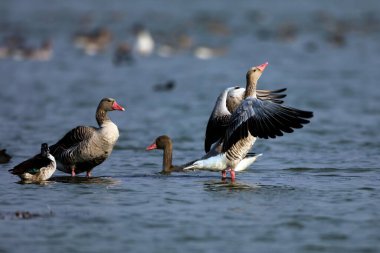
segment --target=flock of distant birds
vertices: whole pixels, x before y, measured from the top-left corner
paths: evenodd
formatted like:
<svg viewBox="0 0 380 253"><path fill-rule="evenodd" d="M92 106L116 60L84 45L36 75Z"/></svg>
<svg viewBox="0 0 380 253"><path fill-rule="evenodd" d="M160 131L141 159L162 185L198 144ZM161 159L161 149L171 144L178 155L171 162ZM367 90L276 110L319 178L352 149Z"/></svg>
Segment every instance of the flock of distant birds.
<svg viewBox="0 0 380 253"><path fill-rule="evenodd" d="M134 54L142 56L149 56L155 53L163 57L169 57L183 50L187 50L191 49L192 53L196 58L203 59L208 59L226 54L227 48L225 45L215 46L203 45L194 43L194 37L185 32L178 34L169 33L167 37L172 41L158 41L146 27L140 23L135 23L132 28L132 33L134 37L133 43L124 42L117 44L114 52L113 61L115 65L130 64L134 62ZM347 43L348 32L356 32L360 31L363 35L378 32L380 28L380 21L374 13L366 13L358 20L339 19L326 12L321 11L315 13L314 19L317 25L321 27L324 40L335 47L344 47ZM40 47L30 47L23 36L19 34L14 34L3 37L3 40L0 44L0 59L10 58L16 60L28 60L47 61L51 59L53 55L53 44L52 39L47 39L42 41ZM265 15L261 12L255 11L248 17L256 26L256 37L261 40L275 39L282 42L294 42L302 29L293 22L286 21L274 26L270 27L263 25L263 20L265 20ZM103 26L89 31L76 32L72 37L73 44L87 55L95 55L104 52L114 39L111 31L107 27ZM230 35L230 29L223 21L211 18L206 25L211 35L226 36ZM304 43L306 51L315 51L318 47L318 43L314 40L309 40ZM319 29L314 27L315 31Z"/></svg>
<svg viewBox="0 0 380 253"><path fill-rule="evenodd" d="M257 89L258 80L269 63L264 63L248 70L246 77L246 87L228 87L218 96L206 128L204 146L205 154L200 158L182 165L176 166L172 164L172 141L167 135L158 136L153 143L146 148L146 150L163 149L163 160L162 173L169 174L173 172L185 172L191 170L200 170L217 171L222 173L222 179L226 179L228 171L231 176L231 181L235 181L235 172L246 170L261 154L249 153L257 138L267 139L281 136L285 133L290 133L308 123L313 116L312 112L294 108L283 104L286 89L272 90L261 90ZM10 169L9 172L20 177L25 182L41 182L49 179L57 169L74 177L78 174L85 173L87 177L91 177L92 170L107 159L110 155L119 137L118 127L111 120L108 116L108 112L126 110L112 98L103 98L98 105L96 112L96 120L99 127L87 126L78 126L69 131L57 142L50 146L46 143L41 144L41 149L40 153ZM9 162L10 156L2 149L0 161Z"/></svg>
<svg viewBox="0 0 380 253"><path fill-rule="evenodd" d="M167 57L172 55L177 51L181 49L189 49L193 43L190 37L184 34L179 37L175 46L167 44L157 45L151 33L147 28L140 24L135 24L133 27L134 42L131 44L127 42L119 43L114 51L113 62L115 65L132 64L135 58L134 54L144 57L152 55L156 49L157 54L163 57ZM26 39L22 36L17 34L13 34L5 37L0 45L0 59L26 60L45 61L49 61L53 55L53 44L51 39L42 40L40 47L31 47L27 45ZM86 55L93 56L101 53L107 50L113 39L112 31L105 27L99 27L87 32L78 32L74 34L72 40L75 47L83 51ZM203 46L196 46L193 51L194 56L200 59L208 59L223 54L224 50L220 48L215 48Z"/></svg>
<svg viewBox="0 0 380 253"><path fill-rule="evenodd" d="M49 39L41 41L41 46L36 48L30 47L26 45L25 38L19 35L10 35L12 36L5 37L1 46L0 44L0 59L10 58L16 60L28 60L47 61L51 59L53 51L52 41Z"/></svg>

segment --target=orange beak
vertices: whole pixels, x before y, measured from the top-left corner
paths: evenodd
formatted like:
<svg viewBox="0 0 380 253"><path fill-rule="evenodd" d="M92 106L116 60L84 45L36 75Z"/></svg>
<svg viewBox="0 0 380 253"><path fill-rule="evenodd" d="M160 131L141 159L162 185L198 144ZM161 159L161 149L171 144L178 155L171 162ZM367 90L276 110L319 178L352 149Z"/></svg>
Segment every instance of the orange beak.
<svg viewBox="0 0 380 253"><path fill-rule="evenodd" d="M157 147L155 142L153 143L146 148L146 150L152 150L157 148Z"/></svg>
<svg viewBox="0 0 380 253"><path fill-rule="evenodd" d="M119 105L115 100L112 106L113 111L114 110L125 111L125 109Z"/></svg>
<svg viewBox="0 0 380 253"><path fill-rule="evenodd" d="M256 67L261 71L265 71L264 70L267 66L269 63L267 62L264 63Z"/></svg>

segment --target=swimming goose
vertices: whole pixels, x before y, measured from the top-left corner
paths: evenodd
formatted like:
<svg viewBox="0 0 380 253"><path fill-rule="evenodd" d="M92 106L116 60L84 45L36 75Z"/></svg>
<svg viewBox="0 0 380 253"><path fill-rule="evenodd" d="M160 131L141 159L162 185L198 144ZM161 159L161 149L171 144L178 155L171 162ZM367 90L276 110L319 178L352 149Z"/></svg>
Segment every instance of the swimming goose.
<svg viewBox="0 0 380 253"><path fill-rule="evenodd" d="M11 173L18 176L23 180L33 182L39 182L44 181L50 178L56 169L56 162L54 157L49 153L49 149L48 144L44 143L41 146L41 153L19 164L9 171Z"/></svg>
<svg viewBox="0 0 380 253"><path fill-rule="evenodd" d="M189 164L178 166L176 166L172 164L172 151L173 147L172 143L171 138L166 135L162 135L162 136L157 137L153 143L146 148L146 150L149 150L160 149L164 150L163 157L163 162L162 169L161 173L165 174L169 174L172 172L181 172L186 165L189 165L195 161L193 161Z"/></svg>
<svg viewBox="0 0 380 253"><path fill-rule="evenodd" d="M191 165L199 159L194 160L183 165L176 166L172 164L172 153L173 147L171 138L166 135L163 135L156 138L154 142L145 149L147 150L160 149L164 150L163 157L162 174L169 174L172 172L184 172L184 168ZM263 154L260 154L251 153L246 155L246 157L235 167L235 171L243 171L257 159L257 158ZM214 145L210 151L200 159L205 159L218 154L222 151L219 150L221 146ZM204 168L204 170L208 170L213 171L213 168L207 169L209 168Z"/></svg>
<svg viewBox="0 0 380 253"><path fill-rule="evenodd" d="M302 128L304 124L309 123L309 118L313 117L313 113L309 111L305 111L283 105L275 101L267 100L261 100L256 89L257 82L268 63L263 64L252 68L246 73L246 87L244 99L234 112L229 112L226 105L225 106L228 92L222 94L218 99L214 111L220 118L220 126L225 128L221 153L203 160L199 160L191 165L184 168L184 170L191 169L197 169L212 168L215 170L221 171L224 178L226 170L230 171L231 179L235 181L235 169L238 164L248 153L257 138L275 138L278 136L282 136L284 132L289 133L293 132L295 128ZM218 130L222 133L224 131Z"/></svg>
<svg viewBox="0 0 380 253"><path fill-rule="evenodd" d="M57 160L57 169L73 176L80 173L85 172L87 177L90 177L92 169L106 160L110 155L119 136L118 128L107 115L107 112L115 110L124 111L124 108L119 105L113 98L103 98L99 104L96 113L96 119L99 126L98 128L90 126L78 126L70 131L60 140L55 144L51 146L51 152Z"/></svg>

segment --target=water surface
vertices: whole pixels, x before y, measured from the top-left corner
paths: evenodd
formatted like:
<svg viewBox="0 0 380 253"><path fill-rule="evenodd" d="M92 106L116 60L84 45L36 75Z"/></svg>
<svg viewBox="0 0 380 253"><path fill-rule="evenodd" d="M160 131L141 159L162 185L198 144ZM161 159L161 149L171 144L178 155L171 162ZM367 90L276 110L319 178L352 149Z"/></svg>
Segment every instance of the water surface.
<svg viewBox="0 0 380 253"><path fill-rule="evenodd" d="M284 2L220 1L213 3L198 1L185 2L159 1L126 2L122 1L55 1L1 1L0 6L1 38L14 33L22 33L31 45L37 45L42 38L51 37L54 44L54 57L48 62L0 60L0 148L6 148L13 158L9 164L0 165L0 252L124 252L380 252L380 178L378 161L380 157L379 116L380 19L373 13L379 13L380 5L377 1L363 1L358 7L356 1L323 1L308 3L301 1ZM266 89L288 88L286 103L295 107L314 111L312 122L303 129L274 140L257 140L254 151L264 154L249 170L238 174L236 183L221 182L219 173L205 172L174 173L170 176L160 175L162 153L158 151L145 152L145 148L160 134L169 134L174 142L174 163L182 164L202 155L205 126L217 95L226 87L244 83L247 69L268 60L270 64L261 78L259 86ZM18 179L6 171L37 152L42 142L54 143L67 131L78 125L95 125L94 113L101 97L113 97L126 108L126 112L111 112L110 117L119 126L120 138L110 158L94 170L92 179L72 179L59 171L45 184L18 184ZM189 48L167 58L155 54L146 58L137 56L134 65L115 66L112 62L113 51L119 41L133 41L129 31L134 22L143 22L162 42L180 30L193 38L194 45L226 48L225 54L208 60L197 59ZM70 38L76 31L90 29L102 25L110 28L115 39L104 53L91 57L74 48ZM175 79L176 88L169 92L153 92L153 85ZM343 25L344 44L330 39L336 31L338 24ZM211 32L210 23L225 26L226 33ZM284 24L296 29L295 35L284 33ZM22 217L17 211L33 214Z"/></svg>

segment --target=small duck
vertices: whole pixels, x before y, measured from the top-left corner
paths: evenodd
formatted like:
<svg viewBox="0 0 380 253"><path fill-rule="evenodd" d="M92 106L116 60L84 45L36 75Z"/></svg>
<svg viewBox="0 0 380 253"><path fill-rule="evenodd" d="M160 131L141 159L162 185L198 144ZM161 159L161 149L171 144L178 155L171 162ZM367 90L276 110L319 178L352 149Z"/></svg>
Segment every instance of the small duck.
<svg viewBox="0 0 380 253"><path fill-rule="evenodd" d="M132 50L129 44L127 43L123 43L119 45L115 51L113 59L113 63L116 65L127 64L132 64L134 60L132 54Z"/></svg>
<svg viewBox="0 0 380 253"><path fill-rule="evenodd" d="M79 48L83 49L86 54L89 55L95 55L105 50L107 46L112 40L112 34L107 28L101 27L89 33L79 33L75 34L73 39L75 44L77 48Z"/></svg>
<svg viewBox="0 0 380 253"><path fill-rule="evenodd" d="M193 53L195 57L202 60L206 60L226 54L227 50L227 49L222 47L218 48L209 47L205 46L199 46L194 49Z"/></svg>
<svg viewBox="0 0 380 253"><path fill-rule="evenodd" d="M11 155L10 157L10 155L6 153L6 149L2 149L1 151L0 149L0 164L4 164L9 162L12 157Z"/></svg>
<svg viewBox="0 0 380 253"><path fill-rule="evenodd" d="M157 84L153 86L153 90L156 91L160 92L165 91L170 91L174 89L175 87L175 82L172 80L170 80L165 83L161 84Z"/></svg>
<svg viewBox="0 0 380 253"><path fill-rule="evenodd" d="M26 41L24 37L20 35L16 34L12 35L11 35L4 38L1 45L0 46L0 58L3 59L7 58L11 58L14 53L25 47L25 41Z"/></svg>
<svg viewBox="0 0 380 253"><path fill-rule="evenodd" d="M56 169L56 163L55 159L49 152L49 147L47 143L43 143L41 146L41 153L19 164L9 171L11 173L20 177L24 181L35 182L39 182L47 180L52 176Z"/></svg>
<svg viewBox="0 0 380 253"><path fill-rule="evenodd" d="M134 46L134 50L139 54L143 56L148 56L152 54L154 50L155 44L154 40L151 34L144 26L140 24L136 24L133 28L133 32L136 38Z"/></svg>
<svg viewBox="0 0 380 253"><path fill-rule="evenodd" d="M22 58L25 59L40 61L47 61L51 59L53 52L52 41L49 39L42 41L41 46L40 48L27 48L23 50L22 54Z"/></svg>
<svg viewBox="0 0 380 253"><path fill-rule="evenodd" d="M168 34L165 38L166 41L161 41L157 49L157 54L162 57L170 57L184 50L187 50L191 48L193 44L193 40L190 36L190 35L183 33L179 34Z"/></svg>
<svg viewBox="0 0 380 253"><path fill-rule="evenodd" d="M8 47L4 45L0 45L0 59L4 59L8 57L9 57L11 51Z"/></svg>

